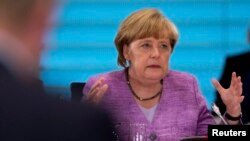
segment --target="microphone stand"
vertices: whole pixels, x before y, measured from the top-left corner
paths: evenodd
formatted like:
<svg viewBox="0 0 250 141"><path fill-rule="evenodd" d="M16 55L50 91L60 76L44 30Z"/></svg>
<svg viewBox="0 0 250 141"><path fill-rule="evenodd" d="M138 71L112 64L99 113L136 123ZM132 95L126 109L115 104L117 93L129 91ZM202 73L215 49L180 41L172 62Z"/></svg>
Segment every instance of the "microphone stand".
<svg viewBox="0 0 250 141"><path fill-rule="evenodd" d="M214 103L212 105L213 112L214 111L218 117L222 120L225 125L229 125L228 124L221 114L218 106Z"/></svg>

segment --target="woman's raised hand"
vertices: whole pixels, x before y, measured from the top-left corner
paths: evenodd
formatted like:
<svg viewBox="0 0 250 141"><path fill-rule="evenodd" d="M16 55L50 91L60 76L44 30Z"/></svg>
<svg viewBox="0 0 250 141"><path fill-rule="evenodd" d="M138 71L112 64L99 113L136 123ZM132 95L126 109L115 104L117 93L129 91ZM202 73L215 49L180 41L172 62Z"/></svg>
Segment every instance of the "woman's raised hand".
<svg viewBox="0 0 250 141"><path fill-rule="evenodd" d="M212 82L214 86L217 90L218 91L223 102L226 106L227 113L231 115L236 117L240 115L241 113L241 105L240 105L244 98L244 96L242 96L242 86L241 77L239 76L237 77L235 72L232 73L232 74L230 86L228 89L223 88L219 82L217 80L213 79Z"/></svg>

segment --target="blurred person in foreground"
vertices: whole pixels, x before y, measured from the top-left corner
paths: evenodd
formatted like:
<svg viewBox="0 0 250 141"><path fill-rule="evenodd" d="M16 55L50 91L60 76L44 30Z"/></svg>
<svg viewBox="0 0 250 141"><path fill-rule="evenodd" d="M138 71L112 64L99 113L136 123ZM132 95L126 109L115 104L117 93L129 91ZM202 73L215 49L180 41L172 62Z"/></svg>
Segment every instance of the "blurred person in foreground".
<svg viewBox="0 0 250 141"><path fill-rule="evenodd" d="M219 81L222 86L226 88L229 87L230 83L230 78L229 78L232 72L236 72L241 78L243 83L243 90L242 95L246 97L245 98L241 105L242 109L242 120L244 124L246 123L250 123L250 95L249 91L250 87L250 66L247 60L250 60L250 51L248 51L241 54L234 55L232 56L228 56L225 61L224 69L221 76L220 81ZM225 104L223 103L219 93L216 93L216 97L215 102L219 108L220 108L221 112L225 112L226 110ZM250 25L247 32L247 39L249 46L250 44Z"/></svg>
<svg viewBox="0 0 250 141"><path fill-rule="evenodd" d="M3 141L64 141L84 141L101 141L99 140L111 141L113 138L111 122L108 115L100 109L89 105L72 103L51 97L47 94L45 94L38 80L39 64L40 53L42 44L41 44L43 35L47 29L46 29L49 24L49 17L56 3L54 0L0 0L0 85L0 140Z"/></svg>
<svg viewBox="0 0 250 141"><path fill-rule="evenodd" d="M178 32L174 24L155 9L143 9L133 13L124 20L120 27L115 39L115 43L118 54L118 64L125 68L123 70L110 72L89 78L83 90L83 94L87 94L83 101L85 100L99 104L106 108L112 114L115 124L119 124L118 131L119 138L123 141L129 139L129 124L138 123L143 123L146 127L146 137L152 140L159 140L164 141L168 140L175 141L179 141L182 137L207 135L208 125L215 124L213 117L207 107L206 102L199 89L198 83L195 77L187 73L170 70L169 65L169 60L174 50L178 37ZM238 116L241 112L240 104L244 97L241 96L242 84L239 76L237 79L235 72L231 78L231 86L227 89L223 89L216 79L212 81L227 106L227 113L233 116ZM234 121L226 120L230 124L239 124L240 120Z"/></svg>

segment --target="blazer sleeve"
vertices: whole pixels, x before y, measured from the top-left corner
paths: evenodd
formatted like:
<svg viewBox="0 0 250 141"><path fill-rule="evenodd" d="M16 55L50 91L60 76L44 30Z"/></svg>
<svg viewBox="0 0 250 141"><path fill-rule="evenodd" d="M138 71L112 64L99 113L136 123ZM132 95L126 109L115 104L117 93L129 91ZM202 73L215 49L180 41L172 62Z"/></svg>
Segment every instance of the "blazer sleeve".
<svg viewBox="0 0 250 141"><path fill-rule="evenodd" d="M207 107L207 105L205 97L202 95L198 85L198 83L196 79L194 79L193 84L195 92L196 100L198 107L199 114L197 115L199 115L197 123L197 132L196 134L200 136L203 135L207 135L208 129L208 125L211 124L215 124L215 121L212 115L211 114L210 110Z"/></svg>

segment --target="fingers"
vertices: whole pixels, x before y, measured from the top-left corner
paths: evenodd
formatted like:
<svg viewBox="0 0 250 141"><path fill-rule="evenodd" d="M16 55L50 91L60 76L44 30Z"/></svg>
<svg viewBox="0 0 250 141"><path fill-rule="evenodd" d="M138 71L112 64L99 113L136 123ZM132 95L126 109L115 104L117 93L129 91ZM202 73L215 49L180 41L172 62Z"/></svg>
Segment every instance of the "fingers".
<svg viewBox="0 0 250 141"><path fill-rule="evenodd" d="M96 81L92 86L89 92L89 93L93 93L94 89L95 91L96 89L97 88L103 84L104 83L104 79L106 79L102 77Z"/></svg>
<svg viewBox="0 0 250 141"><path fill-rule="evenodd" d="M237 77L235 72L234 73L233 71L230 85L230 89L234 92L232 93L239 96L242 94L242 86L241 77L239 76Z"/></svg>
<svg viewBox="0 0 250 141"><path fill-rule="evenodd" d="M237 83L235 82L237 82L236 73L234 71L231 76L230 88L231 87L235 87Z"/></svg>
<svg viewBox="0 0 250 141"><path fill-rule="evenodd" d="M239 96L242 95L243 88L242 87L243 83L242 85L241 79L242 78L238 77L238 80L236 88L237 92L238 97Z"/></svg>
<svg viewBox="0 0 250 141"><path fill-rule="evenodd" d="M101 99L108 89L108 85L106 84L105 84L104 80L105 82L105 78L101 77L103 78L98 79L92 86L88 94L87 95L87 101L95 104L98 104Z"/></svg>
<svg viewBox="0 0 250 141"><path fill-rule="evenodd" d="M238 87L238 86L241 82L241 77L239 76L237 77L235 72L233 72L232 75L230 85L230 87L235 87L233 88L237 87Z"/></svg>
<svg viewBox="0 0 250 141"><path fill-rule="evenodd" d="M99 87L99 91L95 94L95 98L93 99L94 101L94 103L99 103L102 98L107 90L108 89L108 85L106 84L104 84L100 89Z"/></svg>
<svg viewBox="0 0 250 141"><path fill-rule="evenodd" d="M242 95L243 87L242 89L243 83L241 81L241 77L239 75L238 78L237 87L238 91L238 95Z"/></svg>
<svg viewBox="0 0 250 141"><path fill-rule="evenodd" d="M242 96L239 98L239 103L241 103L244 99L246 97Z"/></svg>

